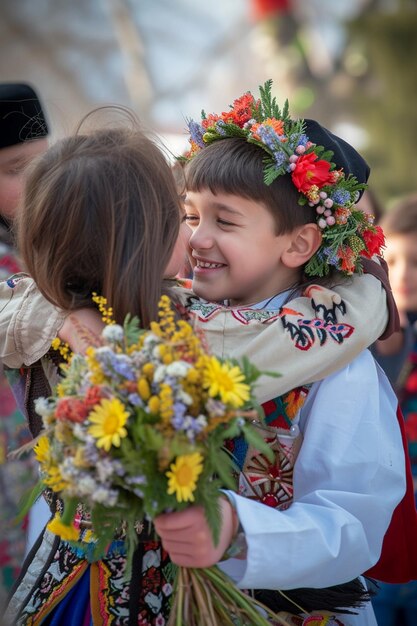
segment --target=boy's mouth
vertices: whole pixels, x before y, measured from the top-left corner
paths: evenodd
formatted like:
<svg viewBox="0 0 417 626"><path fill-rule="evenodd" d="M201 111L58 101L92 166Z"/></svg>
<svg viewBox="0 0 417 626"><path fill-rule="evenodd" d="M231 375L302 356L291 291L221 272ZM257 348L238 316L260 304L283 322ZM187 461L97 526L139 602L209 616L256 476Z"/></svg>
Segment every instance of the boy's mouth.
<svg viewBox="0 0 417 626"><path fill-rule="evenodd" d="M225 267L225 264L212 261L194 258L195 264L194 269L198 269L202 270L207 269L217 269L223 267Z"/></svg>
<svg viewBox="0 0 417 626"><path fill-rule="evenodd" d="M213 263L207 262L197 261L196 267L210 269L214 269L220 267L222 267L223 264Z"/></svg>

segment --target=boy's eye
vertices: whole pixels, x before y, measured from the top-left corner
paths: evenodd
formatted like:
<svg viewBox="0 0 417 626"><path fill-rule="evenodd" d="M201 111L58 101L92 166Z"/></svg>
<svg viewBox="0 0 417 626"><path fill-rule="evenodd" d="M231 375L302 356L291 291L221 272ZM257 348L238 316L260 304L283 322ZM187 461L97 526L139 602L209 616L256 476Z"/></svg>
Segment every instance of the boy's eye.
<svg viewBox="0 0 417 626"><path fill-rule="evenodd" d="M184 217L184 221L188 224L190 228L195 227L198 225L199 221L199 216L186 214Z"/></svg>
<svg viewBox="0 0 417 626"><path fill-rule="evenodd" d="M218 218L217 222L222 225L229 226L233 226L236 225L228 221L224 220L220 218Z"/></svg>

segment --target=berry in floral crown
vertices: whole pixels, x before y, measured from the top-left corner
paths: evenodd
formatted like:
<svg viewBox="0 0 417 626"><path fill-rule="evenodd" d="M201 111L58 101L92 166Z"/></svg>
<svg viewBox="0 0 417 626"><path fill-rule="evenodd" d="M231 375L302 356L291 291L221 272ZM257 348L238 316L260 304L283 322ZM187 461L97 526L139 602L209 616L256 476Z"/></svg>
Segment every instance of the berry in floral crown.
<svg viewBox="0 0 417 626"><path fill-rule="evenodd" d="M322 233L322 245L305 266L305 273L311 276L326 276L332 268L346 275L363 272L361 257L371 257L375 254L380 254L385 242L382 228L373 225L373 217L366 214L355 206L366 186L370 170L366 162L352 146L326 129L314 120L294 120L290 118L288 100L281 111L271 93L272 80L259 87L260 98L256 99L249 91L235 100L229 111L207 115L203 110L201 124L191 119L188 123L191 148L184 158L189 161L201 150L217 140L239 137L261 148L266 154L264 161L264 183L270 186L280 175L289 174L294 185L300 193L299 204L315 207L317 223Z"/></svg>

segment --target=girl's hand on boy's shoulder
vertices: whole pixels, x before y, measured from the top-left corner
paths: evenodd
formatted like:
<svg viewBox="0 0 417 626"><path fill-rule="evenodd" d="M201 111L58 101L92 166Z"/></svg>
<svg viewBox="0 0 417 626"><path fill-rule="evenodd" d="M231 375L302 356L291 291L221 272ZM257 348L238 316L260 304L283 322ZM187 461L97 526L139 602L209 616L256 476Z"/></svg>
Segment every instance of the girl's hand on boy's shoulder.
<svg viewBox="0 0 417 626"><path fill-rule="evenodd" d="M91 308L83 308L71 312L66 318L58 334L61 341L68 343L72 351L77 353L84 354L88 346L94 343L96 338L100 337L104 324L98 311Z"/></svg>
<svg viewBox="0 0 417 626"><path fill-rule="evenodd" d="M211 530L207 523L203 507L197 505L191 506L183 511L159 515L154 521L156 530L161 539L163 547L168 553L173 563L185 567L195 567L199 568L212 566L220 560L231 543L237 529L238 521L232 506L227 498L221 496L220 503L222 520L219 543L215 547Z"/></svg>

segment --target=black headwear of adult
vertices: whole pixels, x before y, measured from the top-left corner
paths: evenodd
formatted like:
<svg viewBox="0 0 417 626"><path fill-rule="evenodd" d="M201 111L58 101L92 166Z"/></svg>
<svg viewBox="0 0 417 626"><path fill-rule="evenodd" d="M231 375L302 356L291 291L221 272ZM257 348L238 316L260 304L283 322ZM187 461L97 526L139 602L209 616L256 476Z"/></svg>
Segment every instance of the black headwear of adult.
<svg viewBox="0 0 417 626"><path fill-rule="evenodd" d="M331 161L336 164L336 169L343 169L345 176L351 174L356 178L359 183L366 183L369 177L370 172L370 168L362 156L348 143L344 140L338 137L314 120L309 119L305 119L306 128L305 133L309 140L319 146L323 146L327 150L333 151L333 155ZM359 191L358 200L361 196L364 191Z"/></svg>
<svg viewBox="0 0 417 626"><path fill-rule="evenodd" d="M41 138L48 135L48 127L43 110L38 97L33 88L29 84L15 83L0 83L0 148L4 148L31 140Z"/></svg>

